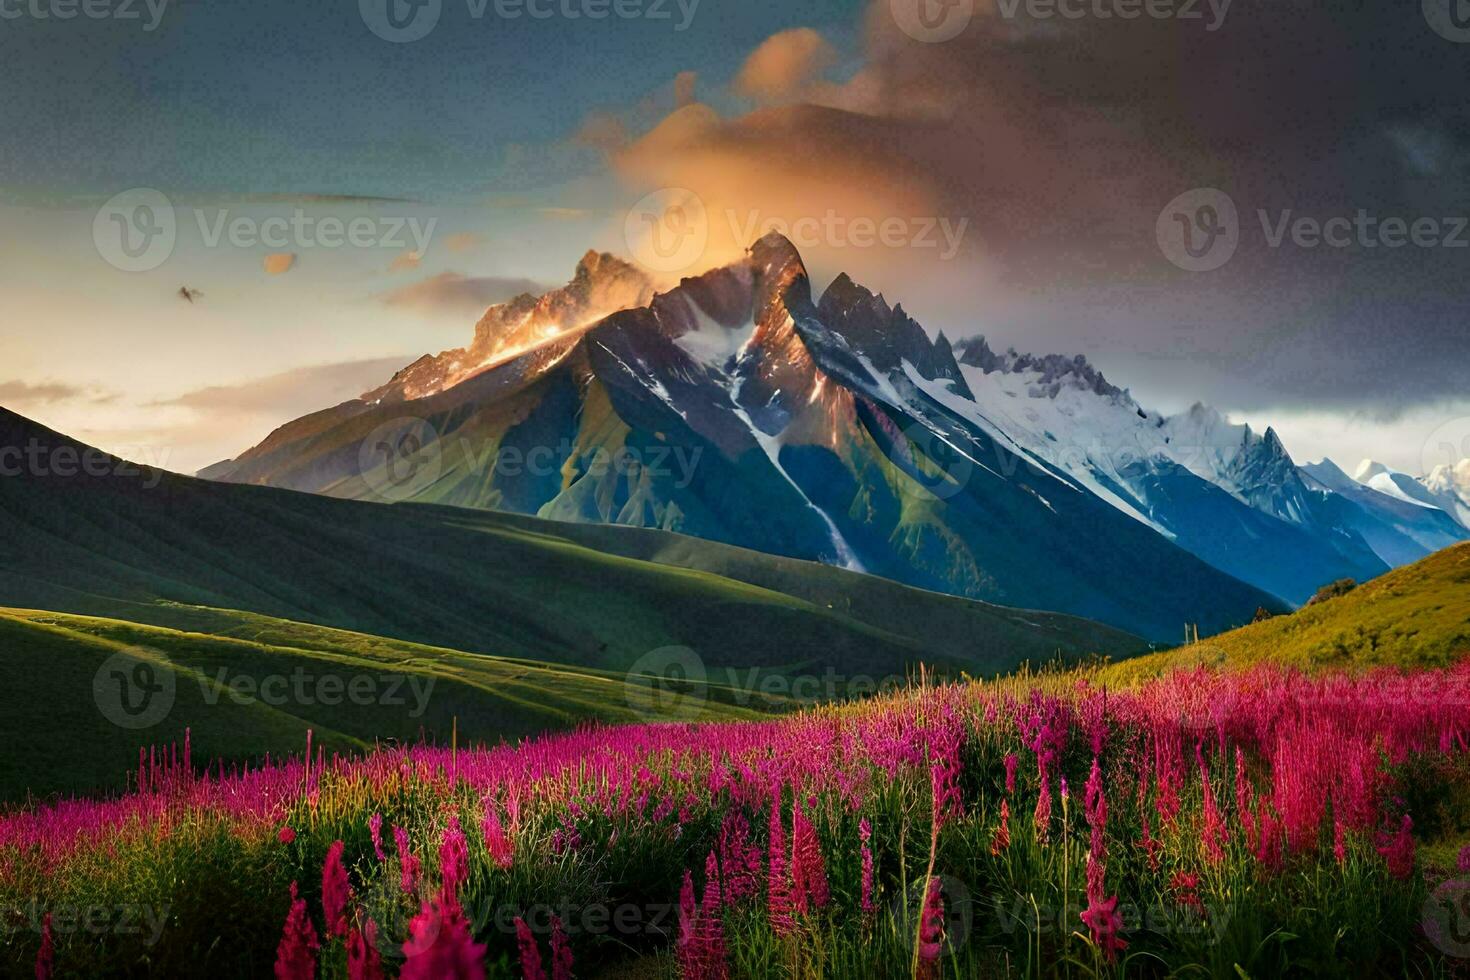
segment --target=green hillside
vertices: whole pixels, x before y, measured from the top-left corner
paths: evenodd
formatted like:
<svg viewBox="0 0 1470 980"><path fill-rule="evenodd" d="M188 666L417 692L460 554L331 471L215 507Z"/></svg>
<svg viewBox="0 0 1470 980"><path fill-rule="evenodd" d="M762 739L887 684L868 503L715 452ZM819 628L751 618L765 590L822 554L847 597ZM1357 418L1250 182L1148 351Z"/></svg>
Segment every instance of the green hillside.
<svg viewBox="0 0 1470 980"><path fill-rule="evenodd" d="M1305 669L1354 668L1385 665L1411 667L1442 666L1470 654L1470 542L1447 549L1361 585L1346 594L1304 607L1298 611L1202 640L1200 644L1135 659L1108 669L1106 676L1113 680L1139 679L1174 667L1201 664L1241 667L1264 661L1295 665Z"/></svg>
<svg viewBox="0 0 1470 980"><path fill-rule="evenodd" d="M595 720L613 723L695 717L706 719L750 718L779 704L733 692L713 681L691 690L691 697L651 700L649 689L627 681L626 675L490 657L222 610L172 606L167 613L186 629L167 629L108 619L0 607L0 702L9 734L0 757L0 799L117 787L136 765L139 748L177 740L190 728L195 761L257 759L268 753L301 752L308 728L328 751L359 749L384 741L450 740L456 723L461 744L492 743ZM128 659L113 664L127 675L136 661L154 668L153 681L168 691L166 711L138 717L138 729L117 725L118 698L107 662L120 654Z"/></svg>
<svg viewBox="0 0 1470 980"><path fill-rule="evenodd" d="M355 748L383 739L447 739L455 721L462 741L494 741L598 719L747 717L804 699L838 696L903 678L921 663L987 677L1030 662L1133 653L1144 644L1129 634L1074 617L1004 608L913 589L885 580L656 531L576 525L438 506L373 504L252 486L213 483L125 465L0 408L0 441L46 463L0 479L0 668L7 683L0 705L14 734L0 754L0 798L118 786L142 746L173 740L192 728L196 760L253 758L301 748L308 727L331 749ZM375 678L385 673L435 687L420 712L401 704L324 704L319 698L233 701L221 687L301 675ZM151 685L168 682L175 698L166 716L138 729L108 718L101 702L138 672ZM657 685L628 681L629 671L675 678ZM107 660L125 652L122 668Z"/></svg>
<svg viewBox="0 0 1470 980"><path fill-rule="evenodd" d="M652 651L672 645L691 647L712 667L833 670L844 676L901 674L919 661L960 666L974 674L1003 673L1022 662L1096 653L1122 655L1142 647L1137 637L1073 617L1004 609L982 603L936 597L886 581L665 535L630 530L622 548L602 529L440 507L371 504L259 487L214 483L155 472L116 468L101 476L0 478L0 604L174 626L175 604L237 610L464 651L622 671ZM63 437L0 409L0 445L39 443L50 454L75 445Z"/></svg>

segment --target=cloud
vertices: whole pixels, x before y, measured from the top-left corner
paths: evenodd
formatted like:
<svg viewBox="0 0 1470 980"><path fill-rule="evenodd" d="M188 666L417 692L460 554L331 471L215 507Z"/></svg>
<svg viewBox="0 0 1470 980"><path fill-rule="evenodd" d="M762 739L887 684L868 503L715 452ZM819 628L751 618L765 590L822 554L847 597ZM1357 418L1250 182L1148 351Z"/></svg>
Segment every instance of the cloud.
<svg viewBox="0 0 1470 980"><path fill-rule="evenodd" d="M805 94L807 87L835 62L836 54L828 43L815 29L795 28L773 35L760 45L748 58L734 80L733 87L740 94L761 103L773 104L793 100Z"/></svg>
<svg viewBox="0 0 1470 980"><path fill-rule="evenodd" d="M417 251L407 251L394 257L388 268L389 273L394 273L416 269L421 265L422 257Z"/></svg>
<svg viewBox="0 0 1470 980"><path fill-rule="evenodd" d="M485 243L485 239L481 235L471 232L463 232L449 235L444 240L445 247L452 253L463 253L474 249Z"/></svg>
<svg viewBox="0 0 1470 980"><path fill-rule="evenodd" d="M265 416L287 420L351 399L381 383L414 358L410 355L390 358L370 359L304 367L235 384L210 386L189 391L175 397L150 403L148 407L184 407L209 416L233 417L241 414Z"/></svg>
<svg viewBox="0 0 1470 980"><path fill-rule="evenodd" d="M580 127L573 137L574 142L595 148L604 152L613 152L625 146L630 141L627 127L623 120L613 113L602 111L591 113L584 119Z"/></svg>
<svg viewBox="0 0 1470 980"><path fill-rule="evenodd" d="M696 100L697 73L693 71L684 71L676 75L674 82L674 98L676 108L691 104Z"/></svg>
<svg viewBox="0 0 1470 980"><path fill-rule="evenodd" d="M542 294L549 288L527 279L502 277L470 277L454 272L446 272L393 290L382 298L385 305L435 314L478 317L490 306L504 302L523 293Z"/></svg>
<svg viewBox="0 0 1470 980"><path fill-rule="evenodd" d="M18 380L0 382L0 403L13 406L42 405L85 400L93 404L104 404L114 401L119 397L118 393L104 390L95 386L82 386L53 381L34 384Z"/></svg>
<svg viewBox="0 0 1470 980"><path fill-rule="evenodd" d="M706 266L728 261L772 220L943 219L968 222L960 252L948 263L921 247L861 248L825 232L801 248L818 282L846 270L950 336L981 333L1024 350L1104 353L1140 395L1202 389L1225 409L1342 404L1382 415L1470 391L1470 359L1464 356L1463 250L1272 247L1258 215L1327 218L1365 210L1381 218L1456 215L1470 210L1470 125L1460 103L1461 52L1425 29L1422 18L1377 4L1342 10L1268 0L1236 0L1218 30L1192 20L1007 19L998 5L982 4L966 33L946 43L920 43L896 26L888 0L876 0L865 19L863 63L843 81L825 80L826 53L819 36L783 31L750 56L731 87L762 103L754 112L729 117L695 102L646 127L611 159L632 200L664 187L689 188L710 214ZM1227 267L1211 273L1186 273L1166 261L1155 235L1160 212L1175 196L1199 187L1221 187L1239 208L1241 247Z"/></svg>
<svg viewBox="0 0 1470 980"><path fill-rule="evenodd" d="M273 253L266 256L263 263L264 271L269 275L281 275L293 268L296 258L295 253Z"/></svg>

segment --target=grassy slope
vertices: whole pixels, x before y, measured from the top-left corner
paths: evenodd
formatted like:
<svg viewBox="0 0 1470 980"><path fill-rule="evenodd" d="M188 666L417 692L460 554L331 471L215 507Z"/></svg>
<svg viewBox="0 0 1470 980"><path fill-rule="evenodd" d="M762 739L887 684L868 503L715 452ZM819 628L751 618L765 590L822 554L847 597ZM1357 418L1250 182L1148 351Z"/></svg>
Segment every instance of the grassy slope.
<svg viewBox="0 0 1470 980"><path fill-rule="evenodd" d="M620 671L661 646L693 647L711 666L834 669L848 676L897 674L919 661L954 663L980 675L1008 670L1024 660L1093 652L1124 654L1142 646L1134 636L1071 617L1001 611L985 604L942 600L945 616L919 617L903 610L914 589L841 572L817 595L794 591L813 566L729 550L676 567L647 560L666 548L640 541L628 557L601 550L610 540L596 529L440 507L378 505L248 486L219 484L168 475L151 488L147 476L0 479L0 604L122 618L170 627L173 612L158 601L231 609L461 650ZM0 444L66 444L65 438L0 410ZM930 642L931 619L944 622L940 643ZM685 539L669 548L696 551L705 546Z"/></svg>
<svg viewBox="0 0 1470 980"><path fill-rule="evenodd" d="M0 756L0 798L117 787L136 763L138 748L178 739L191 728L195 760L258 758L266 753L301 752L307 728L330 750L362 749L379 740L449 739L455 719L462 744L510 739L595 719L615 724L665 716L642 711L641 688L626 686L624 675L477 655L224 610L174 606L172 616L190 629L163 629L119 620L0 608L0 709L7 721L7 744ZM161 673L173 674L174 704L166 716L145 729L117 728L97 707L93 684L104 662L121 650L144 656ZM237 702L221 687L242 678L293 677L298 673L314 682L324 678L371 678L373 697L356 704L339 695L256 699ZM700 718L729 719L756 716L733 692L711 684L697 706Z"/></svg>
<svg viewBox="0 0 1470 980"><path fill-rule="evenodd" d="M1134 680L1175 667L1204 663L1234 667L1269 661L1312 669L1365 667L1383 665L1411 667L1444 665L1470 653L1470 542L1449 548L1362 585L1346 595L1204 640L1201 644L1131 660L1108 669L1104 675L1111 680Z"/></svg>

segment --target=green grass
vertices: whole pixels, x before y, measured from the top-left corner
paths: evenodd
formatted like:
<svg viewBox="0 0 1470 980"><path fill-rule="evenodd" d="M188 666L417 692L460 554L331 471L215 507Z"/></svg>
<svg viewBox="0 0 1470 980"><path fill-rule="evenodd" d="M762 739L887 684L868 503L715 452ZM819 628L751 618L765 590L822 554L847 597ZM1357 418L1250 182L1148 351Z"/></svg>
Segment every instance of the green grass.
<svg viewBox="0 0 1470 980"><path fill-rule="evenodd" d="M1443 667L1470 653L1470 542L1451 547L1357 587L1350 593L1204 640L1200 644L1126 661L1103 672L1109 682L1142 679L1169 669L1201 664L1231 668L1267 662L1291 665L1308 670L1380 667Z"/></svg>
<svg viewBox="0 0 1470 980"><path fill-rule="evenodd" d="M743 694L711 682L697 704L671 699L663 706L648 701L646 689L628 684L624 674L478 655L236 612L195 607L173 607L172 616L182 628L168 629L111 619L0 608L0 709L7 721L6 749L0 753L0 799L120 788L137 763L139 748L178 739L190 728L196 765L219 758L236 761L301 751L308 728L329 752L369 749L375 742L428 740L447 745L457 722L459 744L493 743L594 721L622 723L678 716L680 710L697 708L699 718L747 719L780 706L761 698L741 704ZM106 676L100 703L93 685L104 662L120 652L143 659L171 679L175 699L167 715L141 729L120 728L99 705L116 703ZM286 688L258 688L269 677L286 677ZM232 697L229 685L250 683L246 697ZM320 685L328 677L342 679L342 691ZM356 680L360 693L349 697L346 685ZM297 697L297 675L308 697Z"/></svg>

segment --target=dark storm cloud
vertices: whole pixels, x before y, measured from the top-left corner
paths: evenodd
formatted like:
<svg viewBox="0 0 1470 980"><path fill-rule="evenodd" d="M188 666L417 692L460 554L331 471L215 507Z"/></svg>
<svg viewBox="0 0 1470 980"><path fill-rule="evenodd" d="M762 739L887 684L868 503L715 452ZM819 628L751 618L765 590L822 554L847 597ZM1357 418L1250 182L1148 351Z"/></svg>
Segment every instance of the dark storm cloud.
<svg viewBox="0 0 1470 980"><path fill-rule="evenodd" d="M1173 387L1204 389L1224 408L1337 406L1385 413L1470 392L1470 360L1465 351L1470 233L1458 224L1470 211L1465 85L1470 48L1433 32L1416 3L1356 5L1234 0L1213 31L1209 4L1193 4L1204 19L1100 19L1094 12L1120 6L1107 0L1088 0L1082 19L1026 18L1027 2L993 2L953 41L925 44L901 32L884 0L868 10L865 64L845 81L810 85L803 103L720 120L687 112L672 117L621 154L621 173L633 182L690 187L715 204L768 211L874 206L972 219L965 260L937 270L931 253L886 254L859 271L934 327L953 333L985 332L1023 349L1096 352L1139 368L1141 383L1162 369ZM1155 234L1161 212L1178 194L1209 186L1225 192L1238 210L1236 255L1214 272L1187 272L1168 262ZM1380 234L1392 220L1434 222L1431 247ZM1372 232L1324 242L1320 226L1361 212ZM817 248L809 258L826 275L873 257ZM1317 223L1318 235L1291 235L1301 217Z"/></svg>

